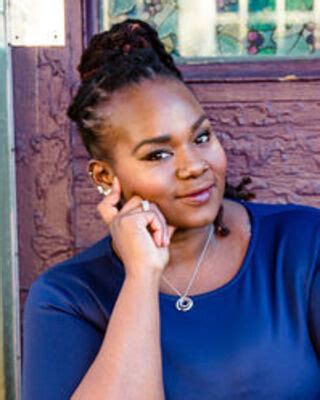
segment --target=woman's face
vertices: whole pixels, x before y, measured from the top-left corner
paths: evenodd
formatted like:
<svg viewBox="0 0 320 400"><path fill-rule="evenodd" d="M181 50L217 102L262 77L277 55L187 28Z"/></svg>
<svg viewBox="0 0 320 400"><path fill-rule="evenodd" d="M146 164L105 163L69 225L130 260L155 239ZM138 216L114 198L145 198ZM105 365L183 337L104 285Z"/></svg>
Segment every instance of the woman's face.
<svg viewBox="0 0 320 400"><path fill-rule="evenodd" d="M120 183L125 202L135 194L156 203L170 224L182 228L193 228L200 227L212 222L216 217L224 194L226 167L227 163L225 153L213 131L200 104L184 84L166 78L158 78L154 80L145 80L137 85L116 92L108 106L108 114L111 118L111 124L117 137L115 146L112 151L114 162L112 168ZM196 199L182 196L213 185L213 189Z"/></svg>

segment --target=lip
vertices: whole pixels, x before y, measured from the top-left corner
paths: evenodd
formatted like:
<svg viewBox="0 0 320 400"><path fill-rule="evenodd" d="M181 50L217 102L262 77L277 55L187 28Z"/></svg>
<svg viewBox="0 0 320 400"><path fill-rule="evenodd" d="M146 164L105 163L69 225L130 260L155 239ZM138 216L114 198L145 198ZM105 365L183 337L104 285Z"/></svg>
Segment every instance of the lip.
<svg viewBox="0 0 320 400"><path fill-rule="evenodd" d="M180 200L184 203L194 206L200 206L208 202L210 199L215 186L216 185L212 184L211 185L206 187L206 188L198 190L187 195L178 197L178 200Z"/></svg>
<svg viewBox="0 0 320 400"><path fill-rule="evenodd" d="M196 197L196 196L201 194L207 191L215 186L214 184L210 184L208 185L203 187L195 190L184 195L177 196L177 198L189 198Z"/></svg>

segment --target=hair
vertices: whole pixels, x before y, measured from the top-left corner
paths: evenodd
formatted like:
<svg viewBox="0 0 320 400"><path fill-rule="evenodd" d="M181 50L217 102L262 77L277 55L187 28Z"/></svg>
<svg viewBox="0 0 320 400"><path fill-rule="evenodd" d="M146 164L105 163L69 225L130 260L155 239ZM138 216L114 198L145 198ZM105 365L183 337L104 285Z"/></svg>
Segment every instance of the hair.
<svg viewBox="0 0 320 400"><path fill-rule="evenodd" d="M167 53L163 44L159 39L157 31L146 22L136 19L128 19L123 22L114 24L110 30L96 34L92 38L87 49L83 52L78 69L80 75L81 83L75 96L68 110L68 115L76 124L84 145L92 158L103 159L113 162L112 152L101 146L102 142L109 144L107 148L112 150L115 137L112 131L111 119L99 112L101 105L106 105L112 96L112 93L124 87L139 83L142 79L154 79L160 76L170 79L176 80L185 84L181 73L176 66L171 55ZM236 199L251 200L256 195L245 190L245 186L252 181L249 177L244 177L238 186L234 187L226 182L224 197ZM214 222L216 234L227 237L231 230L223 223L223 206L221 206Z"/></svg>

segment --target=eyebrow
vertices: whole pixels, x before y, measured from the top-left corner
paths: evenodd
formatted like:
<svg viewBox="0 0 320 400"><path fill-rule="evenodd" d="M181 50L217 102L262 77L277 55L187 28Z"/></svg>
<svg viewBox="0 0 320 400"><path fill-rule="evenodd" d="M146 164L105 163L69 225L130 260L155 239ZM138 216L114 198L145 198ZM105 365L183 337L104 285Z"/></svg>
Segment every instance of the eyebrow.
<svg viewBox="0 0 320 400"><path fill-rule="evenodd" d="M146 144L161 143L166 143L170 141L171 140L171 136L167 134L148 139L146 139L137 144L133 150L132 153L133 154L142 146ZM190 130L193 133L197 130L202 123L203 121L207 119L207 117L204 113L203 115L201 115L197 121L193 123Z"/></svg>

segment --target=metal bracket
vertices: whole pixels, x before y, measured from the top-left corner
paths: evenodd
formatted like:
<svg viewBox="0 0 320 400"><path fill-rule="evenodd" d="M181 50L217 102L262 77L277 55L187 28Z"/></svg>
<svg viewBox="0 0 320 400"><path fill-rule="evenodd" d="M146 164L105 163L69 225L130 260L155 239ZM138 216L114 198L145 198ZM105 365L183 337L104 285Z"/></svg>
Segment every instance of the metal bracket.
<svg viewBox="0 0 320 400"><path fill-rule="evenodd" d="M13 46L65 46L65 7L64 0L10 0L8 3L8 23L9 43Z"/></svg>

